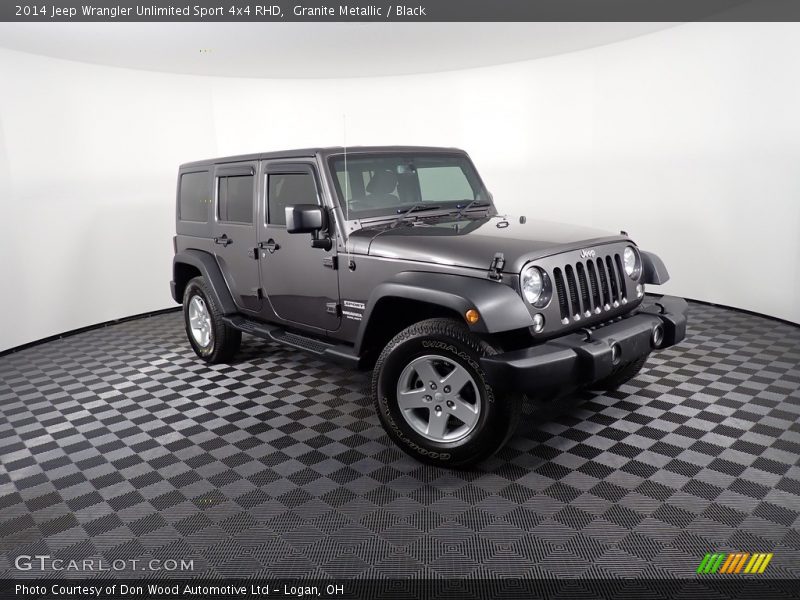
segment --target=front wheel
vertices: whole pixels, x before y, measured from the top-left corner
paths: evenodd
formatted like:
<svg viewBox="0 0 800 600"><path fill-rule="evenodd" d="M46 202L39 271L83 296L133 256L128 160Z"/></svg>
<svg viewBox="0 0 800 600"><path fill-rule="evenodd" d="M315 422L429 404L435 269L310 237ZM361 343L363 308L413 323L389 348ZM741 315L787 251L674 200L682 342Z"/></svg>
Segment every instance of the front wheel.
<svg viewBox="0 0 800 600"><path fill-rule="evenodd" d="M464 467L489 457L502 447L513 432L519 417L522 398L519 394L498 398L480 365L480 358L485 355L494 354L495 350L456 320L438 318L422 321L407 328L393 338L378 358L372 378L372 395L382 425L395 443L407 453L421 461L448 467Z"/></svg>

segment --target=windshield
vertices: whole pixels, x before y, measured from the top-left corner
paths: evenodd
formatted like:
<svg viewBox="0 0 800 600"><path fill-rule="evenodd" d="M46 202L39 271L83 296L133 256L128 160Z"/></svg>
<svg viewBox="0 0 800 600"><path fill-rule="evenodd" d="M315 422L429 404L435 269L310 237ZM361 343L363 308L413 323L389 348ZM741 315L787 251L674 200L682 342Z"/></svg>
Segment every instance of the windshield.
<svg viewBox="0 0 800 600"><path fill-rule="evenodd" d="M477 204L489 203L489 196L468 159L461 155L404 153L400 154L349 155L333 157L330 162L338 195L347 219L397 215L413 208L415 214L425 210L427 203L430 208L457 209L473 201Z"/></svg>

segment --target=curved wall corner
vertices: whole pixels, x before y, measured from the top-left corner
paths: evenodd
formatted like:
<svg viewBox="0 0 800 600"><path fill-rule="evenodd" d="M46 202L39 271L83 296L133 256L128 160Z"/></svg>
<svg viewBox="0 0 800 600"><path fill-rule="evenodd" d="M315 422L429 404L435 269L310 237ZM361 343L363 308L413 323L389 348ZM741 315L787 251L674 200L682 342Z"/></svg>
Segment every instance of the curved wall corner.
<svg viewBox="0 0 800 600"><path fill-rule="evenodd" d="M9 83L0 97L0 129L3 135L0 156L4 194L1 200L4 226L0 241L4 293L0 295L0 351L85 326L172 306L169 290L176 168L188 156L215 154L215 134L207 86L195 79L92 66L0 50L0 78Z"/></svg>
<svg viewBox="0 0 800 600"><path fill-rule="evenodd" d="M796 175L800 157L800 71L784 68L800 61L800 24L689 24L610 45L556 57L477 69L400 77L310 80L265 80L172 75L88 65L0 50L0 79L15 82L0 95L0 169L4 231L0 239L5 294L0 294L0 351L77 328L173 306L169 293L176 168L182 162L211 156L315 145L412 144L461 146L471 154L503 212L629 232L641 246L662 256L673 277L663 291L800 322L800 271L790 267L800 262L800 179Z"/></svg>

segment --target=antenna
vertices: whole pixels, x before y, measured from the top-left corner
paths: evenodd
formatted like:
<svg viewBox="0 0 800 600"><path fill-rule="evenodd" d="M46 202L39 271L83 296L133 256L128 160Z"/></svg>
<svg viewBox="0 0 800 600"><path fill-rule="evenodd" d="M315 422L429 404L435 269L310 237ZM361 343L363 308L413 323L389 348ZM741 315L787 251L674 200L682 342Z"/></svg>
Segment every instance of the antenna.
<svg viewBox="0 0 800 600"><path fill-rule="evenodd" d="M349 223L349 202L348 198L349 190L349 175L347 159L347 130L346 113L343 113L342 117L343 127L343 141L344 167L344 187L343 200L345 205L344 209L346 222ZM347 235L347 240L345 240L345 252L347 256L348 264L352 261L351 254L351 246L349 242L350 232L345 230L345 235Z"/></svg>
<svg viewBox="0 0 800 600"><path fill-rule="evenodd" d="M348 222L349 220L349 203L348 199L349 185L349 174L347 164L347 131L346 114L342 114L343 126L343 143L344 165L344 177L345 181L344 188L345 217Z"/></svg>

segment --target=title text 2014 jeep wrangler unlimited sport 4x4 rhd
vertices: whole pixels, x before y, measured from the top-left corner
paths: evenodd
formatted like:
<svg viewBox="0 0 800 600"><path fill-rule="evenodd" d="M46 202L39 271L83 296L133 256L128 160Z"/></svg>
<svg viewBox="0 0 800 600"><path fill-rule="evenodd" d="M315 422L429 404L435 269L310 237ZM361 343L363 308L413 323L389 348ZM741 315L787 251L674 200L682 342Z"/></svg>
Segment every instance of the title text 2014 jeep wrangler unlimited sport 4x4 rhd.
<svg viewBox="0 0 800 600"><path fill-rule="evenodd" d="M310 149L230 157L183 164L179 172L172 296L183 308L188 339L197 355L209 362L228 361L237 350L244 332L345 362L352 367L373 369L371 391L379 417L390 437L406 452L424 461L447 466L464 466L490 456L506 442L519 418L522 394L549 396L589 384L613 389L636 375L651 351L675 344L684 338L687 306L683 299L664 297L645 306L644 284L662 284L669 278L661 259L638 248L626 235L498 215L490 195L466 153L456 149L412 147L314 148Z"/></svg>

